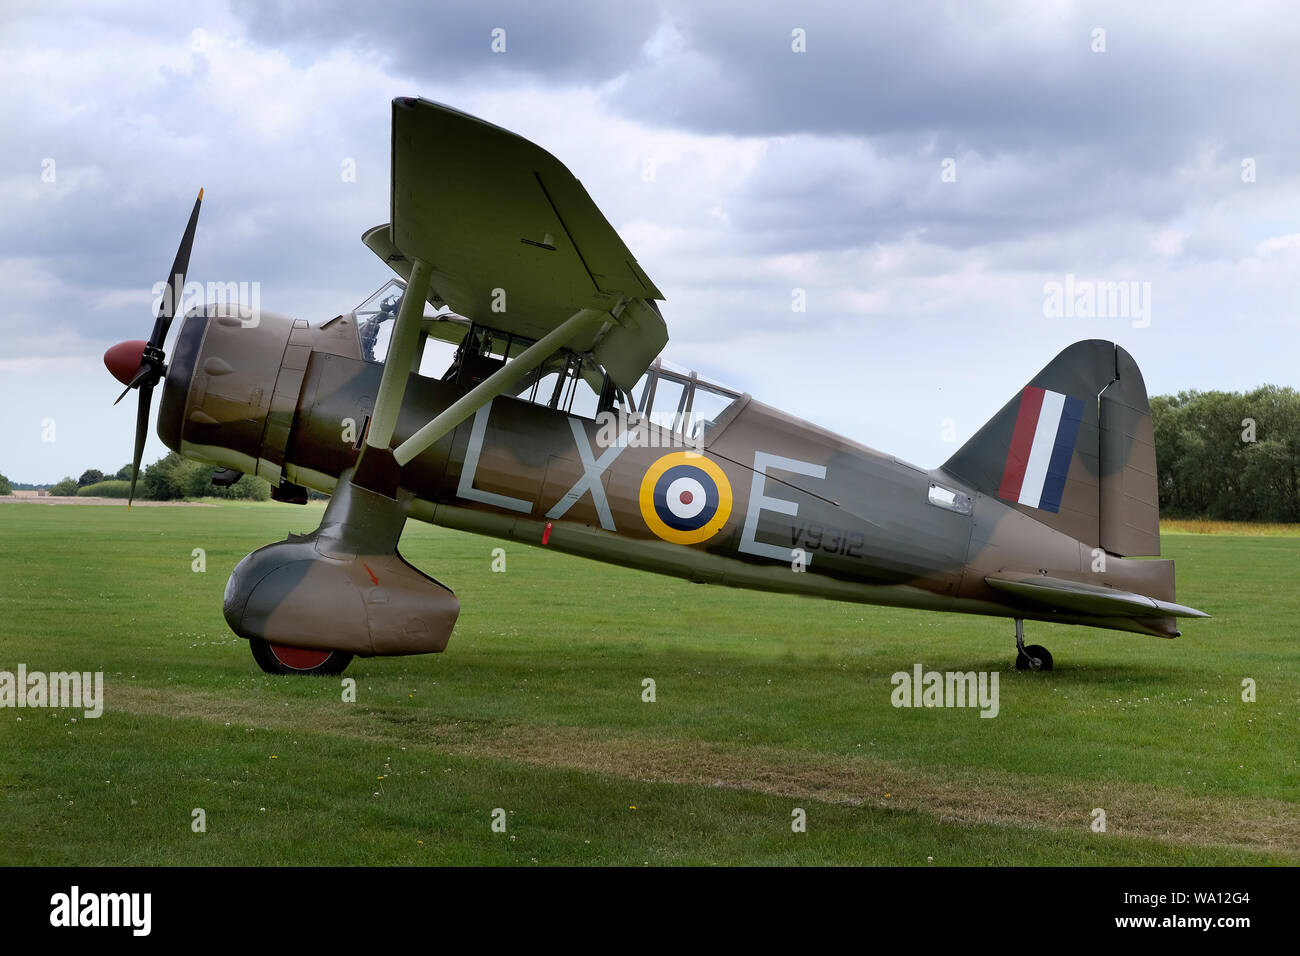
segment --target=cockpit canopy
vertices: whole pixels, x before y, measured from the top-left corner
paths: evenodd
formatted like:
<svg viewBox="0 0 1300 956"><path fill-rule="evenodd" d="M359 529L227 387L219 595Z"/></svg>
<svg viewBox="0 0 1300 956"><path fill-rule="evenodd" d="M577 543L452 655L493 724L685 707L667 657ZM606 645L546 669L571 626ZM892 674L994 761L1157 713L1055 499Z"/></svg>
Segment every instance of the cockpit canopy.
<svg viewBox="0 0 1300 956"><path fill-rule="evenodd" d="M520 380L505 394L572 415L595 420L601 412L636 413L653 424L693 442L699 442L742 393L701 379L694 371L682 370L658 357L631 390L620 389L591 354L562 349ZM418 374L472 388L534 343L531 339L491 329L444 309L436 309L426 303L424 321L425 349ZM353 310L361 354L367 361L384 361L405 283L394 277Z"/></svg>

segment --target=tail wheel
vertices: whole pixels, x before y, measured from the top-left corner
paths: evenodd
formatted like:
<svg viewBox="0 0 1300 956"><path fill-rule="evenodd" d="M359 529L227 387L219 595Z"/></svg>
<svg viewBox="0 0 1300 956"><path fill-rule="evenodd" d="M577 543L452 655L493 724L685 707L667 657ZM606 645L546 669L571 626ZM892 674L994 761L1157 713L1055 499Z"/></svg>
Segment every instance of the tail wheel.
<svg viewBox="0 0 1300 956"><path fill-rule="evenodd" d="M353 654L335 650L323 650L300 648L274 644L258 638L250 638L249 642L254 659L262 670L267 673L283 675L290 674L316 676L338 675L347 667L353 658Z"/></svg>
<svg viewBox="0 0 1300 956"><path fill-rule="evenodd" d="M1028 670L1051 671L1053 667L1053 659L1050 653L1040 645L1030 645L1017 655L1016 666L1017 670Z"/></svg>

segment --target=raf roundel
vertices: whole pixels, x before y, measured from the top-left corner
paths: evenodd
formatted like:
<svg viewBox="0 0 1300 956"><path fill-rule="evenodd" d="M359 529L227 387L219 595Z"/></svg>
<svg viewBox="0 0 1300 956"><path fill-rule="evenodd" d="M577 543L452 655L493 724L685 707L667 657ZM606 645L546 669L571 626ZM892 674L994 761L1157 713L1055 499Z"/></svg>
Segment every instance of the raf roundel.
<svg viewBox="0 0 1300 956"><path fill-rule="evenodd" d="M641 483L639 499L641 513L649 529L661 539L678 544L696 544L710 539L724 526L730 515L733 501L730 483L720 467L704 456L693 452L677 452L660 457L648 470Z"/></svg>

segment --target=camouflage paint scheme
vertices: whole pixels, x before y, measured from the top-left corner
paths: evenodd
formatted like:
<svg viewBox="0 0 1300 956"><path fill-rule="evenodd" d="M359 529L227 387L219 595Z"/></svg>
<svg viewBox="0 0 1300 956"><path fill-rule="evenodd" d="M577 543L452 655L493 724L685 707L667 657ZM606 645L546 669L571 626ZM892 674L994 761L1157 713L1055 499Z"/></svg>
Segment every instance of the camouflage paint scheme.
<svg viewBox="0 0 1300 956"><path fill-rule="evenodd" d="M318 531L261 548L238 565L226 589L225 616L239 635L280 645L376 656L443 650L460 607L451 591L406 563L395 549L406 517L701 582L877 604L1087 625L1175 637L1177 616L1204 616L1175 602L1173 562L1134 559L1159 553L1154 442L1145 387L1133 358L1112 342L1093 340L1070 345L1028 384L1075 399L1082 410L1056 511L1000 498L1025 393L1019 393L940 469L920 469L739 394L691 449L670 429L647 421L603 443L597 421L504 392L458 419L454 428L400 465L400 446L514 355L475 355L473 329L496 329L532 342L580 310L597 310L605 324L587 326L558 354L578 356L609 407L612 385L630 394L665 340L654 288L574 179L561 190L554 157L496 127L425 101L394 101L394 223L367 231L364 241L421 292L415 261L434 263L417 319L399 317L388 359L417 369L425 336L464 343L456 367L441 380L364 359L354 312L315 325L263 311L254 321L212 305L184 318L167 372L158 415L158 435L181 455L266 478L288 495L307 487L334 495ZM467 220L465 229L438 229L425 219L449 208L399 144L421 153L435 132L438 140L505 155L514 148L550 204L537 228L514 226L505 240ZM389 439L372 446L367 427L386 388L400 398ZM464 172L485 176L505 214L533 200L499 187L518 171L505 168ZM496 312L488 294L503 269L529 316ZM574 251L553 273L527 257ZM424 299L469 318L425 318ZM465 181L452 190L472 215Z"/></svg>
<svg viewBox="0 0 1300 956"><path fill-rule="evenodd" d="M357 542L371 570L406 567L393 551L404 516L540 546L550 523L546 547L697 581L864 602L1065 622L1176 636L1172 616L1074 612L1028 601L989 585L987 576L1043 575L1174 601L1172 562L1127 560L1109 553L1104 573L1091 571L1100 531L1077 538L1042 521L1026 506L1003 502L979 484L979 460L998 460L997 446L985 444L1014 402L940 470L924 471L741 395L705 435L701 457L721 470L730 489L729 517L705 541L675 544L652 531L641 509L641 485L649 469L669 455L695 456L660 425L642 423L642 434L654 432L661 447L623 447L595 475L608 512L603 522L576 437L580 433L597 465L603 460L596 421L502 395L402 469L396 498L375 495L386 507L370 509L365 526L379 526L370 543ZM244 328L239 319L204 313L185 318L166 382L159 414L159 436L185 456L331 493L356 464L361 451L344 437L346 419L361 424L372 409L383 365L361 359L351 314L316 328L265 312L257 329ZM287 618L278 629L272 620L265 635L299 646L344 649L365 655L442 650L454 619L436 600L445 632L414 625L408 643L375 641L365 628L345 622L315 587L275 586ZM411 375L393 438L399 444L468 389L457 384ZM1097 490L1108 477L1079 441L1072 463L1066 501L1092 490L1094 517L1101 501ZM1043 376L1079 351L1128 358L1110 342L1083 342L1073 346L1033 381L1061 384ZM971 498L968 516L929 503L932 482ZM1117 473L1150 446L1132 439ZM477 460L470 475L465 466L477 425ZM562 516L551 516L568 495L574 499ZM294 394L292 407L274 407L285 394ZM235 362L251 363L247 376L233 371ZM352 575L361 596L368 575ZM259 360L281 354L277 370ZM1129 366L1134 388L1142 390L1135 366ZM435 587L421 575L416 591ZM408 617L422 621L418 604Z"/></svg>

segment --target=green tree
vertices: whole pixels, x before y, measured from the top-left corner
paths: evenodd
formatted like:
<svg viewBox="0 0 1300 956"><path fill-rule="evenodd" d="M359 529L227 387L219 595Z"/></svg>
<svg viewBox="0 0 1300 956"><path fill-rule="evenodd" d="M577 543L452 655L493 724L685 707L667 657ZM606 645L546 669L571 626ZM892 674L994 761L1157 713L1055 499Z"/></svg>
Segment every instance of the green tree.
<svg viewBox="0 0 1300 956"><path fill-rule="evenodd" d="M13 493L10 481L7 477L0 473L0 496L7 496Z"/></svg>
<svg viewBox="0 0 1300 956"><path fill-rule="evenodd" d="M1159 500L1162 514L1173 517L1200 517L1223 520L1286 522L1300 521L1300 394L1290 388L1267 385L1245 393L1184 391L1175 396L1157 396L1151 400L1159 475Z"/></svg>
<svg viewBox="0 0 1300 956"><path fill-rule="evenodd" d="M50 495L55 496L76 496L79 486L76 480L69 476L63 479L52 486L49 491Z"/></svg>
<svg viewBox="0 0 1300 956"><path fill-rule="evenodd" d="M100 482L106 479L102 471L95 469L89 469L84 471L78 481L78 486L82 487Z"/></svg>
<svg viewBox="0 0 1300 956"><path fill-rule="evenodd" d="M231 490L237 492L236 497L246 500L261 501L270 501L271 484L259 476L244 474L235 484L231 486Z"/></svg>
<svg viewBox="0 0 1300 956"><path fill-rule="evenodd" d="M165 457L145 467L137 486L139 495L143 498L151 500L173 500L184 496L181 477L178 473L180 466L186 461L174 452L169 452Z"/></svg>

